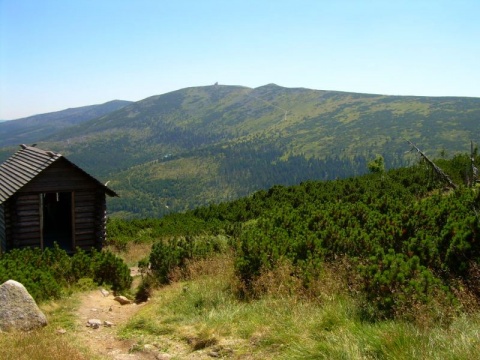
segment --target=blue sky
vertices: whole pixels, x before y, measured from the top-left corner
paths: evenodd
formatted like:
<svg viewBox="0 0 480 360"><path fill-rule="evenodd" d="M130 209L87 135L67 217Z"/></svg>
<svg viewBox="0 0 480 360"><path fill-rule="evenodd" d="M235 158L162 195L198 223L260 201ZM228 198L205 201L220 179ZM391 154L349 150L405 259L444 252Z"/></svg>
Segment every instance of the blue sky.
<svg viewBox="0 0 480 360"><path fill-rule="evenodd" d="M113 99L136 100L186 87L208 85L215 83L253 87L274 83L281 86L395 95L462 96L480 97L480 0L474 0L403 0L288 0L156 0L0 0L0 119L11 119L73 107L102 103Z"/></svg>

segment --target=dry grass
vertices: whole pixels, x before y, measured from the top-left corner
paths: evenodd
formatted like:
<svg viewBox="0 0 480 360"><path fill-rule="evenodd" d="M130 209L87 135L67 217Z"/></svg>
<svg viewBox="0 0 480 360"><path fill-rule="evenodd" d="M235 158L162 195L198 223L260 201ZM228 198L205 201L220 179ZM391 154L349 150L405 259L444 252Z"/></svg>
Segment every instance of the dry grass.
<svg viewBox="0 0 480 360"><path fill-rule="evenodd" d="M73 308L78 305L75 296L57 301L53 301L40 305L41 309L47 317L49 324L44 328L28 332L0 333L0 359L5 360L9 359L16 360L86 360L95 359L95 356L82 347L82 345L77 343L74 334L75 324L74 326ZM61 329L67 330L65 334Z"/></svg>
<svg viewBox="0 0 480 360"><path fill-rule="evenodd" d="M81 352L73 345L69 337L55 332L49 329L42 329L40 330L24 333L25 332L2 334L0 336L0 358L4 360L70 360L88 360L93 358L89 355L86 355Z"/></svg>
<svg viewBox="0 0 480 360"><path fill-rule="evenodd" d="M152 247L152 243L143 242L139 243L129 242L125 251L120 251L114 246L104 247L108 250L112 252L124 260L127 265L132 266L136 266L140 260L144 259L145 257L149 256Z"/></svg>
<svg viewBox="0 0 480 360"><path fill-rule="evenodd" d="M190 263L186 270L174 272L172 276L181 281L162 288L156 292L153 298L121 332L124 337L165 344L165 351L180 359L207 359L210 351L235 359L464 359L475 358L480 352L480 316L476 313L469 316L453 316L448 324L431 322L424 326L398 321L366 322L362 320L358 299L348 289L351 274L348 261L323 265L320 278L309 291L302 291L302 286L294 275L292 266L287 263L279 264L276 270L266 271L256 280L254 287L259 295L256 300L239 301L235 294L237 285L234 281L232 256L224 255Z"/></svg>
<svg viewBox="0 0 480 360"><path fill-rule="evenodd" d="M233 258L231 254L225 253L227 254L219 254L210 258L195 260L187 260L185 268L174 268L169 274L169 279L173 282L186 281L198 279L202 277L217 276L220 274L225 278L233 277Z"/></svg>

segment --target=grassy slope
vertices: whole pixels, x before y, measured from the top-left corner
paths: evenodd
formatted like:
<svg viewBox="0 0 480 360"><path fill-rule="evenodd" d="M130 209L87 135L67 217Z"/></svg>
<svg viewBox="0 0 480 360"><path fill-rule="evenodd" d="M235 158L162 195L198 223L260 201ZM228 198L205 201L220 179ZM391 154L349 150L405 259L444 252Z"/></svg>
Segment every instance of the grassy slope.
<svg viewBox="0 0 480 360"><path fill-rule="evenodd" d="M417 324L389 321L373 323L360 321L356 301L343 292L338 277L338 269L326 269L319 284L323 294L315 300L306 300L300 296L288 293L274 277L268 277L271 287L276 289L275 293L260 300L245 302L236 299L231 288L232 262L229 256L220 256L190 264L187 279L162 288L156 291L151 301L138 312L124 327L118 328L118 337L136 342L136 351L143 351L143 345L150 344L159 352L172 355L174 359L208 359L215 355L226 358L241 359L474 359L480 351L480 318L476 312L454 318L449 324L431 324L418 319ZM43 304L42 309L46 314L50 323L48 327L38 332L15 334L1 334L0 339L0 358L5 359L27 359L31 360L56 359L93 359L95 355L75 340L75 329L72 311L78 304L75 296ZM61 328L68 330L64 336L56 331ZM277 280L288 267L276 273ZM128 253L137 253L133 245ZM141 251L148 250L141 244Z"/></svg>
<svg viewBox="0 0 480 360"><path fill-rule="evenodd" d="M425 323L418 319L418 325L392 321L370 323L361 321L355 299L345 295L339 286L337 269L327 269L319 283L323 290L322 296L314 300L306 300L282 290L282 284L272 280L271 286L277 288L276 294L255 301L245 302L236 299L230 287L232 264L228 257L214 258L190 265L190 280L165 287L156 292L151 302L138 313L120 332L123 338L139 340L140 344L155 344L165 352L179 359L206 358L213 353L224 357L236 359L409 359L417 358L428 359L474 359L480 350L480 335L477 330L480 323L478 314L456 317L448 326Z"/></svg>
<svg viewBox="0 0 480 360"><path fill-rule="evenodd" d="M23 143L28 144L38 142L50 135L65 128L99 117L117 110L131 103L127 101L115 100L103 104L87 106L38 115L7 122L0 125L0 147L17 145Z"/></svg>
<svg viewBox="0 0 480 360"><path fill-rule="evenodd" d="M212 202L223 201L246 195L254 189L267 188L276 183L294 184L314 166L318 171L309 175L315 179L341 176L334 171L344 167L353 169L359 158L370 160L381 154L385 157L387 167L398 166L411 162L415 157L404 152L409 149L404 139L412 140L431 156L435 156L443 149L450 155L468 150L470 138L478 142L480 98L452 98L402 97L313 90L300 88L284 88L271 84L253 89L237 86L212 86L188 88L148 98L111 113L57 133L38 146L59 151L88 172L106 182L120 192L122 198L111 201L110 210L126 215L144 210L143 216L160 216L171 211L179 211ZM308 158L332 160L333 156L353 164L307 164ZM279 175L278 165L293 159L299 162ZM347 175L358 174L359 169L354 169Z"/></svg>

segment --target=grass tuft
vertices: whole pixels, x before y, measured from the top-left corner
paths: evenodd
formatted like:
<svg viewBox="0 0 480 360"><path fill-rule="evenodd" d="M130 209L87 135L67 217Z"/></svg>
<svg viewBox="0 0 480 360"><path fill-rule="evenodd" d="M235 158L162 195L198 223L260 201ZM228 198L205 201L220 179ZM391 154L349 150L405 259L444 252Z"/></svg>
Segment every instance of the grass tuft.
<svg viewBox="0 0 480 360"><path fill-rule="evenodd" d="M392 321L365 322L362 318L361 301L344 290L344 284L339 282L348 264L338 270L326 263L319 284L312 284L315 290L298 294L287 291L287 283L297 286L288 265L280 266L277 270L263 273L258 285L263 295L256 300L242 301L236 297L231 256L221 255L212 258L190 263L181 282L171 284L156 291L152 299L122 331L125 337L141 337L147 342L161 342L167 345L166 351L176 352L177 358L188 358L195 351L199 357L203 351L221 353L222 349L228 349L227 356L232 358L267 359L408 359L412 358L433 359L474 359L480 351L480 316L472 314L468 317L449 316L451 321L444 323L431 323L427 326L420 326L412 322ZM183 353L178 353L178 342L186 345Z"/></svg>

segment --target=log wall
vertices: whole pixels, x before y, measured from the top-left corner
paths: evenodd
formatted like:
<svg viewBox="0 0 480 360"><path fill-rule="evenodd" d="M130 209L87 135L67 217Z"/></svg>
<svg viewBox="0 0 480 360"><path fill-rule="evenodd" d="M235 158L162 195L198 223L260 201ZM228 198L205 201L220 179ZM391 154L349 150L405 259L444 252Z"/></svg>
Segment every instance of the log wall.
<svg viewBox="0 0 480 360"><path fill-rule="evenodd" d="M40 194L19 194L13 198L13 210L11 222L12 222L12 244L14 248L35 247L41 247L40 216Z"/></svg>
<svg viewBox="0 0 480 360"><path fill-rule="evenodd" d="M6 228L5 219L4 204L1 204L0 207L0 254L6 251Z"/></svg>
<svg viewBox="0 0 480 360"><path fill-rule="evenodd" d="M28 247L42 247L42 206L40 198L42 193L66 192L72 192L72 233L74 249L77 247L89 251L92 247L98 249L102 246L105 235L105 229L106 197L104 189L88 175L67 161L60 159L39 174L2 205L3 217L0 212L0 218L5 219L2 224L0 219L0 245L5 246L6 249ZM3 232L5 234L4 238L1 237Z"/></svg>
<svg viewBox="0 0 480 360"><path fill-rule="evenodd" d="M105 195L103 192L83 191L77 191L74 196L74 237L76 246L81 248L84 250L89 250L93 247L98 249L101 248L104 231L104 224L101 220L103 212L102 202L105 203Z"/></svg>

